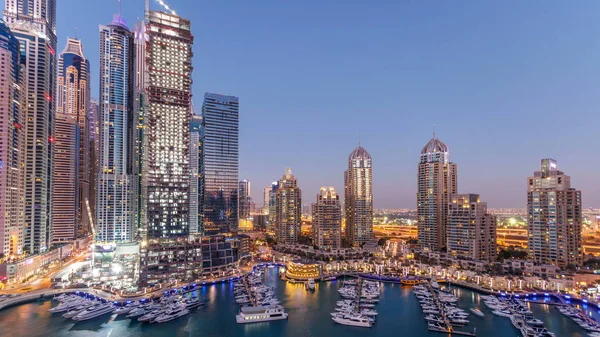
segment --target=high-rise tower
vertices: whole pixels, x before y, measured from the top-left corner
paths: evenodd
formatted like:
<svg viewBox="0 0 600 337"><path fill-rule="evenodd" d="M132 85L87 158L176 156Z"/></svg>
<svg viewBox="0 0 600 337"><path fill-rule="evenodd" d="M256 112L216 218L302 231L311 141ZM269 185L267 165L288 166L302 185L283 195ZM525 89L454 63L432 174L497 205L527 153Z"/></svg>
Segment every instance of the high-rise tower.
<svg viewBox="0 0 600 337"><path fill-rule="evenodd" d="M372 160L371 155L360 145L353 150L348 159L348 169L344 172L345 193L346 239L355 247L365 243L373 238L373 203L372 180Z"/></svg>
<svg viewBox="0 0 600 337"><path fill-rule="evenodd" d="M251 195L251 185L250 181L246 180L241 180L239 183L239 198L238 196L239 204L239 218L244 220L250 217L251 211L251 204L252 200Z"/></svg>
<svg viewBox="0 0 600 337"><path fill-rule="evenodd" d="M202 221L201 212L199 209L199 204L202 199L202 190L200 170L202 159L202 141L201 143L202 135L202 117L198 115L193 115L190 121L190 195L189 199L190 205L190 234L195 234L199 232L200 226Z"/></svg>
<svg viewBox="0 0 600 337"><path fill-rule="evenodd" d="M24 123L26 138L25 150L24 197L25 201L24 222L24 251L32 254L46 251L49 247L51 220L51 208L53 145L55 137L54 131L56 78L56 0L5 0L4 17L13 34L20 41L21 59L25 67L24 71L23 94L26 98L26 104L23 105Z"/></svg>
<svg viewBox="0 0 600 337"><path fill-rule="evenodd" d="M19 42L4 21L0 19L0 98L0 154L0 253L6 256L23 254L23 223L24 191L23 168L25 133L23 108L25 102L23 92L23 65L20 58Z"/></svg>
<svg viewBox="0 0 600 337"><path fill-rule="evenodd" d="M313 244L319 247L319 249L334 248L341 248L341 223L342 217L340 199L333 187L322 187L317 197L317 201L313 204L312 208Z"/></svg>
<svg viewBox="0 0 600 337"><path fill-rule="evenodd" d="M228 96L210 93L206 92L202 109L203 123L202 153L203 157L201 172L203 191L203 199L201 203L203 234L209 234L225 233L237 230L238 222L238 181L239 135L239 99L234 96Z"/></svg>
<svg viewBox="0 0 600 337"><path fill-rule="evenodd" d="M418 236L419 246L423 249L439 251L446 246L446 228L448 217L448 206L452 195L457 193L457 166L449 161L449 154L448 147L434 135L432 139L425 145L421 152L418 168L417 212L418 228Z"/></svg>
<svg viewBox="0 0 600 337"><path fill-rule="evenodd" d="M154 239L187 236L189 232L189 141L189 121L191 116L192 52L193 39L190 29L190 21L176 15L155 11L146 11L146 32L148 40L146 47L146 57L148 73L147 94L147 128L144 135L146 143L144 157L147 167L145 187L147 191L147 238Z"/></svg>
<svg viewBox="0 0 600 337"><path fill-rule="evenodd" d="M100 134L99 167L96 204L96 240L100 242L124 242L131 241L134 236L134 214L135 210L133 197L134 185L134 159L131 150L135 141L134 122L134 62L133 36L120 14L115 14L111 23L105 26L100 26L100 71L99 116Z"/></svg>
<svg viewBox="0 0 600 337"><path fill-rule="evenodd" d="M552 159L541 159L541 171L535 171L533 176L528 178L527 191L528 233L528 242L529 258L538 263L551 264L564 268L570 265L575 266L581 265L583 261L582 238L582 208L581 191L571 187L570 177L563 172L558 170L556 161Z"/></svg>
<svg viewBox="0 0 600 337"><path fill-rule="evenodd" d="M77 203L76 207L75 234L84 235L89 232L90 221L86 207L90 197L91 152L90 145L90 117L89 113L90 103L90 84L89 61L85 58L81 41L77 39L68 38L66 47L59 56L58 63L57 107L56 108L56 115L74 119L79 126L77 139L80 146L77 150L78 160L77 194L75 198ZM70 142L75 141L72 136L64 140ZM59 172L54 172L55 177L59 175ZM59 201L61 203L66 205L66 201ZM54 197L58 197L55 192ZM58 133L55 138L59 137Z"/></svg>
<svg viewBox="0 0 600 337"><path fill-rule="evenodd" d="M478 194L458 194L452 196L451 201L448 206L449 211L448 215L447 234L447 247L448 253L458 257L491 262L495 260L496 256L496 217L487 213L487 203L481 202Z"/></svg>
<svg viewBox="0 0 600 337"><path fill-rule="evenodd" d="M292 173L291 169L288 168L286 172L279 181L279 186L276 191L275 210L275 222L277 242L283 244L297 244L301 228L301 191L297 184L297 179Z"/></svg>

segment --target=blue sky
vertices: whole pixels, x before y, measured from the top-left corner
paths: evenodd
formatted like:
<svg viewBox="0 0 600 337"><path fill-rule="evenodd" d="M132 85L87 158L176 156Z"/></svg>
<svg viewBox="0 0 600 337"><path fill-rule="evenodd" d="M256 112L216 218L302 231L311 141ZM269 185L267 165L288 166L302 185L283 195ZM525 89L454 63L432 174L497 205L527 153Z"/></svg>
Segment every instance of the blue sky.
<svg viewBox="0 0 600 337"><path fill-rule="evenodd" d="M600 86L599 1L353 1L291 1L269 0L241 1L201 1L165 0L179 14L191 19L194 37L194 103L200 108L204 91L240 96L240 179L250 179L258 206L262 204L262 187L283 174L291 166L303 191L303 202L313 202L320 186L331 185L342 191L347 158L359 139L374 159L374 194L376 207L415 207L416 171L420 150L431 136L433 123L439 136L450 148L452 161L458 164L459 193L479 193L490 207L526 207L526 177L539 167L540 158L552 157L558 160L559 167L572 177L573 186L583 191L584 206L600 206L598 133ZM110 22L117 9L117 0L58 0L59 51L63 49L67 36L73 36L76 28L92 66L92 93L97 97L98 25ZM123 14L131 28L143 13L143 0L123 0Z"/></svg>

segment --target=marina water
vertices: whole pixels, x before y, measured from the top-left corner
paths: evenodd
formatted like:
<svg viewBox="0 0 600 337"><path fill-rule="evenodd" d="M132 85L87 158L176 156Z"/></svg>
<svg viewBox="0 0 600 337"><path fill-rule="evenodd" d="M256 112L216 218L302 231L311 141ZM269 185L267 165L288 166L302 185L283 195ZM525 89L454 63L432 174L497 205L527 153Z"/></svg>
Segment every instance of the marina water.
<svg viewBox="0 0 600 337"><path fill-rule="evenodd" d="M375 307L379 313L376 324L371 329L338 325L330 319L330 315L340 297L337 291L342 281L325 282L317 283L316 291L306 291L303 284L289 284L279 279L277 267L265 270L266 285L274 287L276 296L289 314L289 320L248 324L237 324L235 319L240 307L234 303L233 283L225 283L203 287L194 293L206 302L205 306L192 310L191 314L164 324L145 324L127 319L123 316L105 315L88 321L78 322L63 318L60 314L51 314L47 310L56 304L50 301L30 303L0 311L0 335L14 337L21 336L36 337L40 336L72 337L95 336L118 337L135 337L150 336L163 337L212 336L235 337L239 336L260 337L288 336L293 337L316 336L372 336L443 337L447 334L428 331L419 304L410 287L387 283L383 288L379 304ZM484 304L478 293L453 287L452 291L459 297L458 307L467 310L473 306L480 308L486 316L482 318L470 314L470 323L459 330L470 331L476 328L477 336L488 337L517 337L521 334L512 326L509 319L495 316ZM560 337L586 337L587 333L568 318L561 315L557 309L550 305L530 304L530 309L536 317L544 321L548 329Z"/></svg>

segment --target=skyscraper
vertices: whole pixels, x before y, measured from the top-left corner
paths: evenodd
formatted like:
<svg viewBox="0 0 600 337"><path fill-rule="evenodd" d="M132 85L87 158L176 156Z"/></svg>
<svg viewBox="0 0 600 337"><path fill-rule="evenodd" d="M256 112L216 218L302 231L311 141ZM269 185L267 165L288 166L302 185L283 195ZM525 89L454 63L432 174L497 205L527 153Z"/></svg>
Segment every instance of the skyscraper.
<svg viewBox="0 0 600 337"><path fill-rule="evenodd" d="M202 192L202 187L200 183L200 171L202 155L201 151L202 147L201 138L201 133L202 117L198 115L193 115L190 121L190 195L189 199L190 205L190 234L198 233L202 218L200 217L199 206L199 200L201 200Z"/></svg>
<svg viewBox="0 0 600 337"><path fill-rule="evenodd" d="M79 162L81 149L80 140L81 133L77 115L69 115L62 113L58 113L55 120L56 136L54 144L55 149L54 153L53 168L54 173L52 207L52 227L50 240L52 245L60 243L70 242L74 240L78 231L78 222L80 205L80 186L79 182L81 175Z"/></svg>
<svg viewBox="0 0 600 337"><path fill-rule="evenodd" d="M529 258L538 263L552 264L564 268L568 266L580 266L583 261L582 238L582 208L581 191L571 187L570 177L557 169L557 162L553 159L541 159L541 171L535 171L533 176L528 178L527 193L528 227L528 242Z"/></svg>
<svg viewBox="0 0 600 337"><path fill-rule="evenodd" d="M286 172L279 181L278 189L276 190L275 211L275 222L277 242L281 244L293 244L297 243L301 228L301 191L297 184L297 179L292 173L291 169L288 168Z"/></svg>
<svg viewBox="0 0 600 337"><path fill-rule="evenodd" d="M239 219L246 219L250 217L251 209L251 183L247 180L241 180L239 183L239 198L238 196L239 204Z"/></svg>
<svg viewBox="0 0 600 337"><path fill-rule="evenodd" d="M133 200L134 182L133 172L134 164L131 149L135 138L133 120L134 87L133 36L121 14L115 14L111 23L106 26L100 26L100 94L99 98L100 118L100 144L99 167L96 204L96 240L100 242L124 242L131 241L134 235L133 218L135 209Z"/></svg>
<svg viewBox="0 0 600 337"><path fill-rule="evenodd" d="M51 220L51 207L53 144L55 137L54 128L56 80L56 0L5 0L4 18L13 34L20 41L21 58L25 67L24 71L23 94L27 100L22 111L28 123L24 123L26 130L24 188L25 207L24 216L24 251L33 254L46 251L49 247Z"/></svg>
<svg viewBox="0 0 600 337"><path fill-rule="evenodd" d="M22 108L25 104L23 92L23 86L24 80L22 72L23 68L20 55L19 42L12 33L4 21L0 19L0 97L3 97L0 101L0 253L6 256L23 254L23 230L24 184L22 164L24 159L25 131L23 126L25 122Z"/></svg>
<svg viewBox="0 0 600 337"><path fill-rule="evenodd" d="M81 41L77 39L68 38L66 47L59 56L58 65L57 105L56 110L57 116L63 115L75 120L79 126L77 135L79 145L78 154L78 177L77 196L75 196L77 217L75 230L77 235L84 235L89 232L90 221L85 205L89 203L91 166L90 131L90 118L89 114L90 100L90 84L89 61L85 58ZM58 132L54 138L59 137ZM64 204L65 200L58 203ZM55 172L55 178L59 173ZM59 196L55 193L54 198ZM69 123L66 119L62 121ZM75 140L64 140L70 142Z"/></svg>
<svg viewBox="0 0 600 337"><path fill-rule="evenodd" d="M487 203L481 202L478 194L458 194L452 196L451 201L448 206L449 211L448 215L447 234L447 248L448 252L455 256L472 259L493 262L496 257L496 217L487 213Z"/></svg>
<svg viewBox="0 0 600 337"><path fill-rule="evenodd" d="M269 215L269 208L270 192L272 188L271 186L266 186L268 187L264 187L263 194L263 209L262 213L265 215Z"/></svg>
<svg viewBox="0 0 600 337"><path fill-rule="evenodd" d="M97 99L90 99L89 115L90 123L90 180L89 203L90 211L92 219L92 225L96 225L96 207L97 191L99 167L99 157L100 127L99 103Z"/></svg>
<svg viewBox="0 0 600 337"><path fill-rule="evenodd" d="M202 211L203 229L203 234L212 234L229 232L237 230L238 220L238 186L239 134L239 99L234 96L226 96L206 92L202 109L203 120L202 129L203 127L202 152L203 156L201 174L203 189Z"/></svg>
<svg viewBox="0 0 600 337"><path fill-rule="evenodd" d="M446 228L448 217L448 206L452 195L457 193L457 166L449 161L449 154L448 147L436 137L434 132L433 138L425 145L421 152L418 168L417 212L418 228L418 235L419 247L423 249L438 251L446 246Z"/></svg>
<svg viewBox="0 0 600 337"><path fill-rule="evenodd" d="M332 248L341 248L341 223L342 217L340 199L333 187L322 187L317 197L317 201L313 204L312 211L313 223L312 221L313 231L313 244L319 247L319 249Z"/></svg>
<svg viewBox="0 0 600 337"><path fill-rule="evenodd" d="M276 210L276 203L277 191L279 187L279 181L276 181L271 184L271 189L269 192L269 209L268 224L266 230L269 231L276 231L276 221L277 217Z"/></svg>
<svg viewBox="0 0 600 337"><path fill-rule="evenodd" d="M147 237L152 239L186 236L189 232L189 186L190 182L189 147L189 120L191 116L192 52L193 39L190 29L190 21L176 15L154 11L146 11L146 32L148 40L146 47L146 57L148 73L147 94L147 115L148 127L145 132L146 144L144 156L147 167L145 187L147 191Z"/></svg>
<svg viewBox="0 0 600 337"><path fill-rule="evenodd" d="M348 169L344 172L345 191L346 238L353 246L357 247L373 238L373 203L372 180L372 160L371 155L360 145L350 153L348 160Z"/></svg>
<svg viewBox="0 0 600 337"><path fill-rule="evenodd" d="M141 238L146 238L146 209L147 191L144 177L148 174L147 165L147 161L144 156L145 155L146 141L145 132L147 128L147 99L148 69L146 59L146 45L148 41L148 36L146 33L146 24L142 21L138 21L134 28L134 68L135 72L134 81L134 115L133 119L135 126L135 141L131 142L134 164L133 168L134 182L134 204L135 202L134 226L138 237Z"/></svg>

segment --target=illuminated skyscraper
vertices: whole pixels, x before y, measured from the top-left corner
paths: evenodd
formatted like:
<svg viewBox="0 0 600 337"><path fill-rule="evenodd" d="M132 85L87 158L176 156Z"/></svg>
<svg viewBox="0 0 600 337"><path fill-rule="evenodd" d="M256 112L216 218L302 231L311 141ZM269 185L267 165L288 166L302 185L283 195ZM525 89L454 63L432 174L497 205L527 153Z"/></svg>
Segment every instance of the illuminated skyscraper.
<svg viewBox="0 0 600 337"><path fill-rule="evenodd" d="M201 175L203 190L203 198L201 207L203 220L202 229L204 234L211 234L224 233L237 230L238 220L238 192L239 128L239 99L234 96L228 96L210 93L205 93L202 111L203 117L202 162Z"/></svg>
<svg viewBox="0 0 600 337"><path fill-rule="evenodd" d="M292 173L291 169L288 168L285 175L280 179L276 192L275 209L275 226L277 242L283 244L297 244L301 229L301 210L302 206L301 191L297 184L297 179Z"/></svg>
<svg viewBox="0 0 600 337"><path fill-rule="evenodd" d="M193 115L190 121L190 196L189 200L190 204L190 234L199 233L199 226L202 220L199 210L199 200L201 200L202 192L200 175L200 171L202 155L201 151L202 147L201 143L202 123L202 117L198 115Z"/></svg>
<svg viewBox="0 0 600 337"><path fill-rule="evenodd" d="M106 26L100 26L100 94L99 100L100 116L100 134L99 167L96 204L96 240L100 242L124 242L131 241L134 236L134 213L135 209L133 196L134 186L134 159L131 150L135 139L133 114L134 100L134 76L133 36L120 14L115 14L111 23Z"/></svg>
<svg viewBox="0 0 600 337"><path fill-rule="evenodd" d="M528 242L529 258L538 263L551 264L564 268L568 266L580 266L583 261L582 238L582 208L581 191L571 187L570 177L557 169L557 162L552 159L541 159L541 171L535 171L533 176L528 178L527 192L528 212Z"/></svg>
<svg viewBox="0 0 600 337"><path fill-rule="evenodd" d="M89 205L93 224L97 224L96 217L96 207L97 191L99 167L99 147L100 137L99 133L100 127L99 102L95 99L90 99L89 115L90 125L90 180Z"/></svg>
<svg viewBox="0 0 600 337"><path fill-rule="evenodd" d="M24 71L23 94L26 98L22 111L27 122L23 124L26 130L24 188L25 207L24 216L24 251L34 254L46 251L49 247L51 220L51 208L53 145L55 137L54 131L56 78L57 69L55 52L56 48L56 0L5 0L4 17L13 34L20 41L21 59L25 67Z"/></svg>
<svg viewBox="0 0 600 337"><path fill-rule="evenodd" d="M192 52L193 39L190 29L190 21L176 15L154 11L146 11L146 32L148 40L146 47L146 57L148 73L147 94L147 128L144 135L146 143L144 157L147 167L145 187L147 191L147 231L146 236L151 239L187 236L189 232L189 189L190 179L189 146L190 139L189 122L191 116Z"/></svg>
<svg viewBox="0 0 600 337"><path fill-rule="evenodd" d="M251 204L252 200L251 195L251 183L247 180L243 180L239 182L239 219L246 219L250 217L251 209Z"/></svg>
<svg viewBox="0 0 600 337"><path fill-rule="evenodd" d="M348 159L348 168L345 172L344 176L345 186L345 207L346 229L346 239L355 247L365 243L373 238L373 203L372 180L372 160L371 155L360 145L353 150Z"/></svg>
<svg viewBox="0 0 600 337"><path fill-rule="evenodd" d="M269 197L272 187L270 186L266 187L265 186L263 193L263 209L262 213L265 215L269 215L269 201L270 197Z"/></svg>
<svg viewBox="0 0 600 337"><path fill-rule="evenodd" d="M333 187L322 187L317 197L317 201L313 204L312 209L313 243L321 249L330 248L341 248L341 225L342 217L340 199Z"/></svg>
<svg viewBox="0 0 600 337"><path fill-rule="evenodd" d="M76 121L79 126L78 145L78 181L77 194L74 198L77 202L76 208L77 216L75 222L76 226L75 230L77 235L84 235L89 232L90 221L86 207L89 202L91 165L90 132L90 117L88 112L90 105L90 84L89 61L85 58L81 41L77 39L68 38L66 47L59 56L58 65L57 105L56 110L57 116L63 115ZM69 140L64 140L72 143L75 139ZM55 172L53 176L57 177L59 173ZM67 201L58 201L63 205ZM67 123L71 123L67 119L63 119ZM58 197L55 192L54 198ZM64 131L66 126L62 125ZM59 134L54 137L58 139ZM66 151L67 147L61 150Z"/></svg>
<svg viewBox="0 0 600 337"><path fill-rule="evenodd" d="M487 203L481 202L478 194L458 194L452 196L451 201L448 206L449 211L447 229L447 246L448 252L455 256L465 258L493 262L496 258L496 217L487 213Z"/></svg>
<svg viewBox="0 0 600 337"><path fill-rule="evenodd" d="M425 145L421 152L418 168L417 212L418 228L418 244L422 249L438 251L446 246L446 227L448 219L448 205L451 199L451 196L457 193L457 168L456 164L449 162L449 154L448 147L434 135L432 139Z"/></svg>
<svg viewBox="0 0 600 337"><path fill-rule="evenodd" d="M0 20L0 97L3 97L0 101L0 253L6 256L22 254L23 246L23 219L24 196L23 164L25 144L24 114L21 109L24 105L23 86L24 81L18 41L3 20Z"/></svg>
<svg viewBox="0 0 600 337"><path fill-rule="evenodd" d="M146 45L148 41L148 36L146 33L146 24L142 21L138 21L135 26L133 31L134 39L134 67L135 71L134 82L134 115L133 119L135 126L135 141L131 143L134 163L133 169L134 179L134 193L133 191L135 205L134 226L136 229L136 237L142 238L146 238L146 209L147 191L144 176L148 174L144 151L147 146L145 134L147 127L147 97L148 69L146 59Z"/></svg>
<svg viewBox="0 0 600 337"><path fill-rule="evenodd" d="M56 133L53 166L54 177L53 186L51 243L52 245L60 243L72 242L76 237L78 230L78 219L80 203L79 183L80 177L80 139L81 133L77 115L69 115L62 113L56 115L55 125Z"/></svg>

